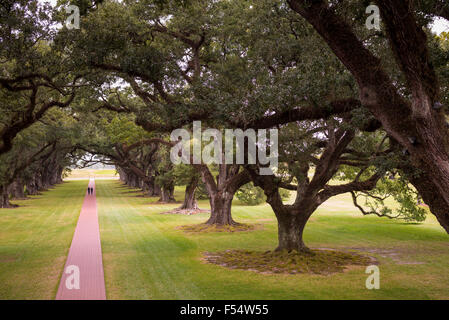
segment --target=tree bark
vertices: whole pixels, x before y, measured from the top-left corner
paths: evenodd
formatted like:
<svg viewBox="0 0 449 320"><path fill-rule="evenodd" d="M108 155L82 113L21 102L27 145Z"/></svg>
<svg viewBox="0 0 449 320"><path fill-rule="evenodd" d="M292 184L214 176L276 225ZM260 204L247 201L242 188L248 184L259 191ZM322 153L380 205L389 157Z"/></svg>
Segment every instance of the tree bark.
<svg viewBox="0 0 449 320"><path fill-rule="evenodd" d="M162 192L162 190L160 186L154 182L153 185L152 197L153 196L161 196Z"/></svg>
<svg viewBox="0 0 449 320"><path fill-rule="evenodd" d="M11 203L10 205L9 198L8 187L3 185L1 186L0 187L0 208L11 208Z"/></svg>
<svg viewBox="0 0 449 320"><path fill-rule="evenodd" d="M40 176L41 182L41 188L42 190L46 190L50 188L51 184L50 181L50 174L48 166L44 167Z"/></svg>
<svg viewBox="0 0 449 320"><path fill-rule="evenodd" d="M116 169L119 175L119 180L123 182L124 183L126 183L127 177L125 176L127 176L125 172L120 166L116 166Z"/></svg>
<svg viewBox="0 0 449 320"><path fill-rule="evenodd" d="M11 198L16 198L15 191L17 190L15 190L16 188L14 180L12 183L8 185L7 190L8 193Z"/></svg>
<svg viewBox="0 0 449 320"><path fill-rule="evenodd" d="M21 199L25 198L24 189L24 187L23 180L19 178L15 180L11 186L11 193L14 199Z"/></svg>
<svg viewBox="0 0 449 320"><path fill-rule="evenodd" d="M278 247L274 250L278 251L285 250L290 251L295 250L299 252L306 252L311 251L305 244L303 240L303 232L306 224L310 215L302 213L296 214L289 213L287 214L276 214L278 223Z"/></svg>
<svg viewBox="0 0 449 320"><path fill-rule="evenodd" d="M42 170L36 175L35 179L35 183L38 191L44 190L45 189L43 179L43 170Z"/></svg>
<svg viewBox="0 0 449 320"><path fill-rule="evenodd" d="M56 183L59 184L63 182L63 180L62 175L64 171L64 167L58 167L57 174Z"/></svg>
<svg viewBox="0 0 449 320"><path fill-rule="evenodd" d="M425 173L421 173L420 175L411 175L409 178L410 182L415 186L425 203L428 205L430 210L436 217L441 226L449 233L449 199L445 199L444 195L448 193L438 192L436 188L436 184L429 175ZM448 185L448 189L449 191L449 182Z"/></svg>
<svg viewBox="0 0 449 320"><path fill-rule="evenodd" d="M166 203L169 202L169 195L167 190L166 189L162 189L162 191L159 199L158 202L162 202Z"/></svg>
<svg viewBox="0 0 449 320"><path fill-rule="evenodd" d="M238 225L238 223L233 220L231 212L232 204L234 193L226 192L219 192L214 194L210 197L211 215L206 224L211 225L216 225L220 226L229 225Z"/></svg>
<svg viewBox="0 0 449 320"><path fill-rule="evenodd" d="M195 198L195 193L198 183L198 178L195 174L191 179L185 190L185 196L183 204L179 207L179 209L183 210L192 209L190 210L195 210L199 209L197 202Z"/></svg>
<svg viewBox="0 0 449 320"><path fill-rule="evenodd" d="M174 186L166 186L168 187L163 187L162 190L160 197L159 202L169 203L172 202L176 202L175 198L174 197Z"/></svg>
<svg viewBox="0 0 449 320"><path fill-rule="evenodd" d="M132 188L139 188L139 181L138 176L133 173L130 173L129 178L130 176L129 184L130 182L129 186Z"/></svg>
<svg viewBox="0 0 449 320"><path fill-rule="evenodd" d="M155 181L155 177L153 176L149 176L151 177L148 177L144 184L144 191L148 196L152 197L161 196L161 190L160 186L157 185Z"/></svg>
<svg viewBox="0 0 449 320"><path fill-rule="evenodd" d="M219 164L219 172L216 181L206 165L198 165L198 169L201 174L202 181L204 182L209 198L211 209L211 215L206 224L223 226L224 225L239 225L232 218L231 212L232 202L234 195L241 186L249 182L250 178L249 174L245 171L240 172L240 165L235 165Z"/></svg>
<svg viewBox="0 0 449 320"><path fill-rule="evenodd" d="M53 167L50 175L50 185L53 186L57 184L59 180L58 177L58 169L54 168Z"/></svg>
<svg viewBox="0 0 449 320"><path fill-rule="evenodd" d="M29 195L37 195L38 193L38 189L36 183L36 178L34 177L27 181L26 186L26 194Z"/></svg>
<svg viewBox="0 0 449 320"><path fill-rule="evenodd" d="M128 174L128 178L127 182L128 186L134 188L136 185L136 178L134 174L130 173Z"/></svg>
<svg viewBox="0 0 449 320"><path fill-rule="evenodd" d="M255 180L256 183L263 188L267 198L267 203L269 203L273 210L277 219L278 225L278 246L275 251L285 250L290 251L295 250L299 252L309 252L310 250L305 244L303 240L303 231L310 217L318 206L313 201L313 197L304 190L300 193L298 189L297 198L294 205L284 205L278 189L274 182L274 177L269 177L265 176Z"/></svg>

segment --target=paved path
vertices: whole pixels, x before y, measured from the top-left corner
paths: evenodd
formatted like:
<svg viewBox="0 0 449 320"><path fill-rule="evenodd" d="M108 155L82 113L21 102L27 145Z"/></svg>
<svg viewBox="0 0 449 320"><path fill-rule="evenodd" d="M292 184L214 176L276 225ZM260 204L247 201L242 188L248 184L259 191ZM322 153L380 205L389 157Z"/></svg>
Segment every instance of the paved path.
<svg viewBox="0 0 449 320"><path fill-rule="evenodd" d="M89 186L94 188L94 193L91 195L86 194L74 235L56 297L57 300L106 300L102 257L96 200L95 185L94 180L90 180Z"/></svg>

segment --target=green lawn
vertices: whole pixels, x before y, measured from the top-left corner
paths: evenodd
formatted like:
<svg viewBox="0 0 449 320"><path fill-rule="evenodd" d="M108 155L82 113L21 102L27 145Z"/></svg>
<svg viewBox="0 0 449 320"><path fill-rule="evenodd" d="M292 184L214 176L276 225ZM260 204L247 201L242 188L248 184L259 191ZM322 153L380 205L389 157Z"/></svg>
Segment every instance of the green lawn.
<svg viewBox="0 0 449 320"><path fill-rule="evenodd" d="M117 175L117 171L114 169L98 169L100 170L95 170L95 174L98 175L108 175L106 176L113 175L111 176Z"/></svg>
<svg viewBox="0 0 449 320"><path fill-rule="evenodd" d="M67 179L87 179L95 177L100 178L107 178L118 177L117 173L115 169L73 169L70 173Z"/></svg>
<svg viewBox="0 0 449 320"><path fill-rule="evenodd" d="M305 240L310 247L341 248L355 248L380 259L381 290L366 290L365 285L366 276L364 268L355 268L343 273L326 276L318 275L265 275L249 271L233 270L201 262L202 252L232 249L269 250L275 248L277 240L276 225L272 211L267 205L252 207L235 205L233 211L236 221L263 224L263 229L251 232L229 233L213 233L197 235L187 234L175 228L181 225L204 222L207 218L207 213L194 216L164 215L158 214L178 205L151 204L155 199L136 197L140 192L131 192L117 181L97 181L101 235L106 282L107 298L112 299L401 299L449 299L449 278L446 273L449 262L449 238L430 215L428 221L421 225L406 224L374 217L362 217L350 204L350 197L343 196L333 199L314 215L306 230ZM182 199L182 193L180 189L176 198ZM207 202L202 202L201 207L207 207Z"/></svg>
<svg viewBox="0 0 449 320"><path fill-rule="evenodd" d="M255 231L234 233L187 234L176 228L181 225L205 222L207 214L191 216L159 214L179 205L162 205L154 203L157 199L141 197L139 192L123 187L118 180L96 180L107 297L111 299L449 299L449 278L446 273L449 262L449 238L431 215L424 224L410 224L373 217L363 217L352 207L350 197L342 196L332 199L315 214L306 229L305 240L310 247L353 249L376 257L380 260L381 290L366 290L365 285L366 275L363 267L353 268L343 273L328 275L270 275L240 270L232 270L202 262L202 252L232 249L271 250L276 246L276 222L269 206L263 205L254 207L242 206L236 201L233 210L235 219L240 222L263 224L262 228ZM16 202L24 206L16 209L0 209L0 299L54 299L79 212L87 181L69 181L32 200ZM177 199L182 199L182 188L177 189ZM208 203L203 201L199 205L205 209Z"/></svg>
<svg viewBox="0 0 449 320"><path fill-rule="evenodd" d="M87 181L73 181L64 183L53 189L31 199L13 202L20 205L18 209L0 209L0 299L54 299L79 215L87 185Z"/></svg>

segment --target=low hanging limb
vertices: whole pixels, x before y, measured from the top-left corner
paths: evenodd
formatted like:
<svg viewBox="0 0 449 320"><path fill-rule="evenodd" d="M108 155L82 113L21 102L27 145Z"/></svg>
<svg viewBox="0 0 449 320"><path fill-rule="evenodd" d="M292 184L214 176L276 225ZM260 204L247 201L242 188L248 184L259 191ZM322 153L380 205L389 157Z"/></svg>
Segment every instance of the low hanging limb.
<svg viewBox="0 0 449 320"><path fill-rule="evenodd" d="M385 217L391 219L402 219L402 220L406 219L405 217L402 217L400 213L399 212L396 216L392 216L384 213L380 213L375 210L367 211L357 202L358 195L353 191L350 191L351 194L354 206L359 209L362 214L365 215L375 215L379 217ZM380 199L384 199L386 198L382 198ZM370 195L371 197L373 196L371 195Z"/></svg>

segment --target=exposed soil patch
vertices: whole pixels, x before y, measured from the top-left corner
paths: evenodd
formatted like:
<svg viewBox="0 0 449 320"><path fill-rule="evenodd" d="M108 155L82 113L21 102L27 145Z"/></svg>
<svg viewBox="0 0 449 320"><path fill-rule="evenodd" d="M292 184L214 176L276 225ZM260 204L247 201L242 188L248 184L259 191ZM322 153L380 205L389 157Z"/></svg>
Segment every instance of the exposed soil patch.
<svg viewBox="0 0 449 320"><path fill-rule="evenodd" d="M324 275L341 272L352 266L363 266L373 264L373 260L369 257L364 256L354 253L344 252L333 250L312 250L308 253L301 253L294 251L290 252L284 251L270 251L264 252L237 250L230 250L212 253L208 252L204 253L204 261L233 269L240 269L253 271L261 273L276 274L280 273L287 274L324 274Z"/></svg>
<svg viewBox="0 0 449 320"><path fill-rule="evenodd" d="M122 194L137 194L141 193L141 190L132 190L128 191L122 191Z"/></svg>
<svg viewBox="0 0 449 320"><path fill-rule="evenodd" d="M10 206L3 209L14 209L20 207L18 206L20 205L14 204L10 202L9 205Z"/></svg>
<svg viewBox="0 0 449 320"><path fill-rule="evenodd" d="M168 201L170 202L164 201L158 201L153 203L154 204L173 204L182 203L179 201Z"/></svg>
<svg viewBox="0 0 449 320"><path fill-rule="evenodd" d="M151 197L144 194L140 194L135 196L138 197L149 198Z"/></svg>
<svg viewBox="0 0 449 320"><path fill-rule="evenodd" d="M413 265L426 264L423 262L416 261L410 260L407 256L406 258L407 252L403 252L402 253L400 249L396 250L388 249L372 248L354 247L352 248L347 248L363 252L361 253L366 252L379 255L379 256L383 258L387 258L391 259L394 263L401 265Z"/></svg>
<svg viewBox="0 0 449 320"><path fill-rule="evenodd" d="M174 214L189 215L193 215L201 213L210 213L210 210L196 209L176 209L165 212L160 213L163 214Z"/></svg>
<svg viewBox="0 0 449 320"><path fill-rule="evenodd" d="M0 263L7 263L16 261L18 259L14 256L2 255L0 255Z"/></svg>
<svg viewBox="0 0 449 320"><path fill-rule="evenodd" d="M263 228L262 224L242 224L240 223L236 225L226 225L224 226L210 225L203 223L202 224L186 225L178 227L176 228L184 231L188 233L198 233L221 232L236 232L251 231Z"/></svg>

